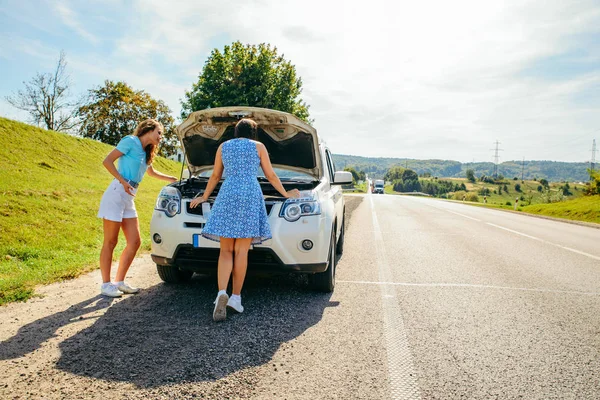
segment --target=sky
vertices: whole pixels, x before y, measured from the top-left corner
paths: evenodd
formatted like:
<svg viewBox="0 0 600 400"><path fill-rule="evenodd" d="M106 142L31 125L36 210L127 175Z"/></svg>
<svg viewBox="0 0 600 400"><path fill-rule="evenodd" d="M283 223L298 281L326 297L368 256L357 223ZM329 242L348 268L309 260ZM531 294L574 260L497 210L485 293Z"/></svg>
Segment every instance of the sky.
<svg viewBox="0 0 600 400"><path fill-rule="evenodd" d="M303 82L302 98L309 106L315 127L333 153L373 157L456 160L463 162L493 161L498 146L499 162L513 160L544 160L587 162L592 158L592 143L595 138L600 150L600 0L434 1L276 0L216 1L194 0L50 0L0 0L0 116L27 122L27 115L8 104L5 97L16 92L37 73L52 72L62 49L66 53L72 96L79 96L109 80L122 81L165 102L178 119L182 98L197 80L212 49L220 49L238 40L245 44L269 43L294 65Z"/></svg>

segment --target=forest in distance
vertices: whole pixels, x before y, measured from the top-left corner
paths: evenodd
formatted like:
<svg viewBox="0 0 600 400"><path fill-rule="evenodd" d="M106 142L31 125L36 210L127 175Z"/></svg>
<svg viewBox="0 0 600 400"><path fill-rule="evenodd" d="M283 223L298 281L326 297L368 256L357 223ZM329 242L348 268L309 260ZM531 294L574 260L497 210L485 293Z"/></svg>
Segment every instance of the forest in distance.
<svg viewBox="0 0 600 400"><path fill-rule="evenodd" d="M473 169L476 177L484 176L490 176L494 175L495 165L491 162L478 162L462 163L457 161L432 159L428 160L421 160L397 158L380 158L333 154L336 169L340 170L351 166L358 171L363 171L372 178L383 178L389 169L395 166L411 169L421 176L426 175L442 178L465 178L467 169ZM526 180L545 179L551 182L584 182L589 181L590 177L589 173L590 163L578 162L567 162L539 160L526 160L524 161L505 161L497 165L497 174L510 179L515 177Z"/></svg>

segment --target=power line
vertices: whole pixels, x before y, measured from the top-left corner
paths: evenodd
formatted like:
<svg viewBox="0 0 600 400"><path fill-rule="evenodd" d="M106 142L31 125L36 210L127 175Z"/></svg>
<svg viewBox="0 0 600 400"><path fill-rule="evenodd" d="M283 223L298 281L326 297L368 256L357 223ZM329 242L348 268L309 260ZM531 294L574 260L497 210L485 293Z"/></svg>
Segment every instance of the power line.
<svg viewBox="0 0 600 400"><path fill-rule="evenodd" d="M493 177L496 178L497 178L498 174L498 170L499 156L498 152L501 151L503 151L503 149L499 149L499 144L501 143L497 140L496 139L495 145L495 149L489 149L495 151L494 160L494 172Z"/></svg>

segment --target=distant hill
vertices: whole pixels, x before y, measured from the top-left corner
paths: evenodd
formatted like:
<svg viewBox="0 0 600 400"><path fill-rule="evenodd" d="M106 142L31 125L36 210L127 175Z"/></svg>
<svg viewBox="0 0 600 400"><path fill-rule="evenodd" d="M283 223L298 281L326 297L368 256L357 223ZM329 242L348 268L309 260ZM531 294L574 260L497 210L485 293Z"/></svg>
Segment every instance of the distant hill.
<svg viewBox="0 0 600 400"><path fill-rule="evenodd" d="M358 170L366 172L373 177L383 177L390 167L399 166L410 168L419 174L429 173L433 176L442 177L465 177L466 169L474 169L476 178L482 175L492 175L494 171L494 164L490 162L465 163L449 160L421 160L397 158L379 158L348 155L334 155L333 156L337 168L353 167ZM570 182L589 181L589 175L587 171L589 163L575 163L551 161L525 161L507 161L498 165L498 173L509 179L514 177L527 179L539 179L543 178L549 181L556 182L566 181Z"/></svg>

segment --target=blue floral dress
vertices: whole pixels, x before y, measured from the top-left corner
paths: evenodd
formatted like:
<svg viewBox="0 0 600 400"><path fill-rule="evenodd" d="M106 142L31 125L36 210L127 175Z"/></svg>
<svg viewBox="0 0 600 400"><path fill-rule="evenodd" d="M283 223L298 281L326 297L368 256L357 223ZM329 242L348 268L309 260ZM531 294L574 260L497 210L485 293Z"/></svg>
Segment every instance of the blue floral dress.
<svg viewBox="0 0 600 400"><path fill-rule="evenodd" d="M207 222L202 231L202 236L215 241L220 241L220 237L231 238L252 238L252 244L259 244L272 237L268 220L262 191L257 179L257 172L260 165L260 159L254 142L245 138L237 138L224 142L222 146L222 159L224 167L225 180L221 187L213 206Z"/></svg>

